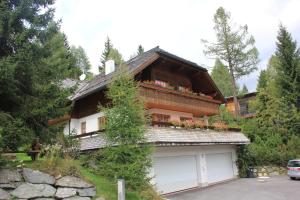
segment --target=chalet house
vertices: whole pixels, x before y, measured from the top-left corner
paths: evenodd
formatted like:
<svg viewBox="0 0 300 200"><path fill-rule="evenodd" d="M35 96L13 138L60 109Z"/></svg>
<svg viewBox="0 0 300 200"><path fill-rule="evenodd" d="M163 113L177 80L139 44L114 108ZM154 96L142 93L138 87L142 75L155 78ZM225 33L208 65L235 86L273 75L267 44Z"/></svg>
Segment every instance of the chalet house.
<svg viewBox="0 0 300 200"><path fill-rule="evenodd" d="M220 182L232 179L238 175L236 150L237 146L249 143L248 139L240 132L228 130L224 131L212 130L205 128L207 124L206 116L217 115L219 106L226 101L223 96L211 78L206 69L201 67L194 63L167 52L156 47L126 62L129 71L140 84L140 97L144 99L147 110L152 117L152 123L147 130L146 137L149 143L154 143L155 151L152 156L153 160L153 166L149 176L154 177L152 181L158 191L164 194L192 188L203 187ZM74 105L70 116L66 118L67 124L64 130L66 134L76 134L80 140L82 152L106 147L103 137L103 133L97 131L101 130L105 121L105 117L102 112L97 109L99 102L103 105L109 101L105 97L105 92L115 73L114 61L109 61L105 67L105 73L99 75L79 89L71 98ZM188 122L193 121L199 125L193 129L171 127L166 125L171 122Z"/></svg>
<svg viewBox="0 0 300 200"><path fill-rule="evenodd" d="M238 101L239 111L240 116L244 118L251 118L255 116L255 112L249 109L250 105L250 102L256 98L257 92L251 92L237 97ZM234 103L233 96L229 96L231 97L226 97L226 101L225 106L227 110L228 111L232 113L236 112L235 111L235 107Z"/></svg>

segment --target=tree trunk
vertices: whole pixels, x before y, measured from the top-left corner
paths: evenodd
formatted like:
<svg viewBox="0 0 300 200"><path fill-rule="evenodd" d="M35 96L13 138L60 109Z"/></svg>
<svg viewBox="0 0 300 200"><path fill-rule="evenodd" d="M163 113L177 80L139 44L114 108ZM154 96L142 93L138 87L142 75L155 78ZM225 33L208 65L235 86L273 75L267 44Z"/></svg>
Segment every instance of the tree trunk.
<svg viewBox="0 0 300 200"><path fill-rule="evenodd" d="M231 67L231 63L229 63L229 69L231 77L231 84L233 92L233 96L234 104L235 108L234 115L236 118L239 117L240 113L239 111L239 109L240 111L238 102L237 97L237 89L234 75L232 65Z"/></svg>

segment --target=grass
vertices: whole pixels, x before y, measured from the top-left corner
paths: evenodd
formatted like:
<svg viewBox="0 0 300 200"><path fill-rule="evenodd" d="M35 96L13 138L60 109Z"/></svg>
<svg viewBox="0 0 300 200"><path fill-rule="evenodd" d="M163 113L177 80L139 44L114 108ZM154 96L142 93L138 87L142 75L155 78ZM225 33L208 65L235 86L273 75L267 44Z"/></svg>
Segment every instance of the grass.
<svg viewBox="0 0 300 200"><path fill-rule="evenodd" d="M107 200L118 200L117 191L117 184L100 175L95 173L91 170L87 168L81 166L80 160L64 159L58 159L51 161L43 158L38 160L34 162L31 161L31 158L24 153L18 153L16 156L18 160L25 164L25 166L31 168L46 172L52 175L56 176L60 174L63 175L74 175L79 176L89 182L95 185L97 192L95 197L103 197ZM138 192L126 190L126 200L145 200ZM154 195L153 191L150 189L142 193L144 193L147 196L152 196L146 199L155 199L159 200L162 199L158 196Z"/></svg>
<svg viewBox="0 0 300 200"><path fill-rule="evenodd" d="M81 167L81 173L84 175L85 179L89 180L91 182L96 186L97 192L97 196L100 196L106 198L104 199L112 200L116 200L118 199L117 192L117 184L115 183L113 183L102 176L96 174L89 170L89 169ZM131 200L141 200L141 199L140 195L136 192L130 191L126 191L126 199Z"/></svg>

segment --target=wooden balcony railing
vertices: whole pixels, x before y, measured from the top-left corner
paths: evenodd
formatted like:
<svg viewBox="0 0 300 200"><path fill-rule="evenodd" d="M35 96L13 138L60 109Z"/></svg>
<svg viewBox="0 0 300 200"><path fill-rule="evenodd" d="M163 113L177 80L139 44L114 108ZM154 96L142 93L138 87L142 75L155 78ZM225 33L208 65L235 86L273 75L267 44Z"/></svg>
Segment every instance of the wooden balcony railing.
<svg viewBox="0 0 300 200"><path fill-rule="evenodd" d="M167 88L165 88L151 84L144 83L140 83L140 91L141 95L144 99L147 108L157 108L176 111L192 113L196 116L211 115L218 114L218 109L221 102L217 100L211 99L205 96L200 96L182 92Z"/></svg>

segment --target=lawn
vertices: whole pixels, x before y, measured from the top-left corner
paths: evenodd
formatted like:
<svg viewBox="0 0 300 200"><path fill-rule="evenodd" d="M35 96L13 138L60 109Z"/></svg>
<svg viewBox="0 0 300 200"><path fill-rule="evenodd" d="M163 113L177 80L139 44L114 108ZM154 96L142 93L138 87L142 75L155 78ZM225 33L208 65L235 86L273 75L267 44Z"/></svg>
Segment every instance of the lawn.
<svg viewBox="0 0 300 200"><path fill-rule="evenodd" d="M58 172L65 173L65 172L69 173L69 168L71 165L71 169L77 168L81 177L95 185L97 190L96 197L103 197L107 200L117 200L118 196L117 195L117 183L114 183L102 176L95 173L91 170L87 168L81 166L79 160L74 161L74 160L69 161L65 159L54 164L55 166L55 170L52 169L51 165L54 165L43 159L39 159L38 161L32 162L30 158L27 154L23 153L16 153L17 160L18 160L25 164L25 166L31 168L43 171L51 171L56 176ZM141 200L143 199L137 192L131 191L126 191L126 199L131 200Z"/></svg>

